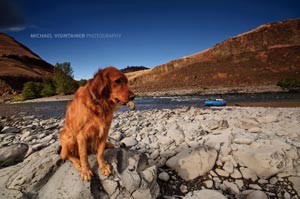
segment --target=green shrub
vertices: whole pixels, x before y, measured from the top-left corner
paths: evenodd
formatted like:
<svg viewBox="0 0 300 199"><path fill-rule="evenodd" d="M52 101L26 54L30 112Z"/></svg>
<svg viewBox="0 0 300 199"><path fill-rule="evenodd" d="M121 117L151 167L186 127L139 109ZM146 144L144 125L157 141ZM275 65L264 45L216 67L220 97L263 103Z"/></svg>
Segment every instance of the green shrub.
<svg viewBox="0 0 300 199"><path fill-rule="evenodd" d="M282 87L280 88L291 90L291 91L295 90L299 91L300 89L300 79L288 78L284 78L286 79L283 79L279 81L278 81L276 85Z"/></svg>
<svg viewBox="0 0 300 199"><path fill-rule="evenodd" d="M34 82L30 81L30 82L25 83L21 94L24 101L25 100L32 99L41 97L40 93L41 93L42 88L42 84L38 82Z"/></svg>

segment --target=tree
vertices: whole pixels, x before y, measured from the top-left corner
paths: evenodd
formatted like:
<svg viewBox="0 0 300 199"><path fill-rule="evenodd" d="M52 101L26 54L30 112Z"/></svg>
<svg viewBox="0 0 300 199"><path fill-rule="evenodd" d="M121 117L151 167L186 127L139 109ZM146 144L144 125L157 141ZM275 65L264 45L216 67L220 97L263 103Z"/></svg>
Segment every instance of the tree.
<svg viewBox="0 0 300 199"><path fill-rule="evenodd" d="M84 86L86 85L88 81L84 79L82 79L78 81L78 85L83 87Z"/></svg>
<svg viewBox="0 0 300 199"><path fill-rule="evenodd" d="M49 77L44 79L43 80L42 87L43 85L43 87L40 94L43 97L47 97L55 95L56 91L55 83L53 79Z"/></svg>
<svg viewBox="0 0 300 199"><path fill-rule="evenodd" d="M37 82L33 82L32 81L25 83L21 94L23 99L23 100L32 99L36 98L41 97L40 93L42 89L42 87L41 83Z"/></svg>
<svg viewBox="0 0 300 199"><path fill-rule="evenodd" d="M73 70L70 64L70 62L65 62L63 63L57 63L55 66L53 79L54 79L56 86L56 93L59 94L71 94L75 92L77 90L78 86L77 82L73 79Z"/></svg>

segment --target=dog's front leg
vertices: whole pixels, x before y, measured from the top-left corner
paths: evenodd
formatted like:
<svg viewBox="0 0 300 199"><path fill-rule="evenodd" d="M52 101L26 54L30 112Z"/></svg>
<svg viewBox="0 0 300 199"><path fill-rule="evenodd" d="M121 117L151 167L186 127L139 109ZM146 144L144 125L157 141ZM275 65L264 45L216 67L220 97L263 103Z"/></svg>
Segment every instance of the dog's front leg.
<svg viewBox="0 0 300 199"><path fill-rule="evenodd" d="M111 170L110 166L104 159L103 154L105 149L107 137L108 137L108 133L109 129L103 128L104 129L100 129L100 141L97 152L97 157L99 166L99 170L102 175L109 176L111 172Z"/></svg>
<svg viewBox="0 0 300 199"><path fill-rule="evenodd" d="M80 158L81 168L81 178L86 181L89 181L93 175L92 170L91 172L90 166L88 161L87 148L87 141L83 134L79 134L77 137L78 146L78 150Z"/></svg>

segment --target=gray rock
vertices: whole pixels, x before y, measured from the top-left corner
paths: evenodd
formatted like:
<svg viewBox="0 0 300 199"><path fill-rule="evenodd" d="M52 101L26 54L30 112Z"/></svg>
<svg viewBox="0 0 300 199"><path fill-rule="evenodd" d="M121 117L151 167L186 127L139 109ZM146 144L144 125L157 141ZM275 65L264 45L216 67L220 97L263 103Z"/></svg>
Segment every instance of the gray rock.
<svg viewBox="0 0 300 199"><path fill-rule="evenodd" d="M1 133L5 134L18 133L21 131L17 128L15 127L11 127L7 126L5 127L1 130Z"/></svg>
<svg viewBox="0 0 300 199"><path fill-rule="evenodd" d="M227 199L227 197L226 197L219 192L215 190L211 190L205 189L203 190L190 192L182 199Z"/></svg>
<svg viewBox="0 0 300 199"><path fill-rule="evenodd" d="M102 179L104 185L113 185L113 187L109 186L103 186L104 190L108 194L109 198L124 198L128 197L137 198L156 198L159 193L159 187L157 183L157 171L156 166L149 166L146 155L131 150L115 148L116 149L110 149L105 151L104 157L112 166L113 171L111 176L107 177L100 175L100 179ZM110 181L118 182L118 186L116 188L116 184ZM98 168L97 165L92 168Z"/></svg>
<svg viewBox="0 0 300 199"><path fill-rule="evenodd" d="M170 177L168 173L166 172L161 172L158 176L159 179L166 182L169 181Z"/></svg>
<svg viewBox="0 0 300 199"><path fill-rule="evenodd" d="M229 176L229 172L226 171L218 168L214 171L219 175L224 177L228 177Z"/></svg>
<svg viewBox="0 0 300 199"><path fill-rule="evenodd" d="M9 146L1 147L0 150L0 167L5 167L13 165L23 161L27 153L28 149L29 148L27 144L23 144L14 144Z"/></svg>
<svg viewBox="0 0 300 199"><path fill-rule="evenodd" d="M18 170L11 176L7 182L7 188L10 189L21 190L25 192L23 193L30 192L34 193L37 192L37 186L42 182L40 181L45 180L50 177L50 174L55 171L58 167L61 161L60 157L57 153L58 148L58 144L55 144L43 150L35 153L30 156L22 163L22 167Z"/></svg>
<svg viewBox="0 0 300 199"><path fill-rule="evenodd" d="M87 182L80 179L80 173L76 170L71 162L68 161L62 165L51 177L48 181L38 192L38 198L50 199L55 198L74 198L78 199L80 198L93 199L94 195L98 195L100 199L104 198L108 198L106 194L102 190L97 190L95 185L99 183L99 178L93 177L91 182ZM95 191L100 192L99 194L96 194Z"/></svg>
<svg viewBox="0 0 300 199"><path fill-rule="evenodd" d="M183 151L179 153L175 156L169 159L166 163L169 167L177 171L178 175L182 178L187 181L194 179L205 174L212 169L215 164L217 156L217 152L215 149L201 146L202 147L194 148L195 149L190 148Z"/></svg>

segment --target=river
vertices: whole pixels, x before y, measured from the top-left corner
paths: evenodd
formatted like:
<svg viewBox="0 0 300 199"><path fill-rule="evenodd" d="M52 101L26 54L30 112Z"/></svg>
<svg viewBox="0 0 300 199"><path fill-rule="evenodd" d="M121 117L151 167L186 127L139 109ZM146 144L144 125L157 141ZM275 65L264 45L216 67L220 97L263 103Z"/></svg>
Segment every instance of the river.
<svg viewBox="0 0 300 199"><path fill-rule="evenodd" d="M257 94L232 94L214 95L192 96L159 97L144 97L135 99L136 110L157 109L169 108L169 109L187 106L203 107L203 100L210 98L224 98L228 103L228 105L239 106L274 106L274 104L285 107L288 106L300 106L300 93L259 93ZM16 115L34 115L39 116L44 118L57 117L64 117L68 101L56 101L52 102L40 102L28 103L6 104L0 104L0 116L4 117ZM117 110L120 111L125 111L130 109L122 107Z"/></svg>

